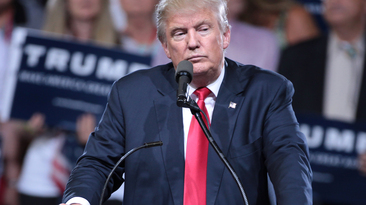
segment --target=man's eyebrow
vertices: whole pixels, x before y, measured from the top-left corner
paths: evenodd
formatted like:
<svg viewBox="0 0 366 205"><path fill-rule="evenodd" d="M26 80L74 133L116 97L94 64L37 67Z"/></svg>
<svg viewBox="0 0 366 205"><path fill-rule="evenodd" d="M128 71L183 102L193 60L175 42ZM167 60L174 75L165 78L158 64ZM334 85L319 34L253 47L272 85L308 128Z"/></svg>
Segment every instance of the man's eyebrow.
<svg viewBox="0 0 366 205"><path fill-rule="evenodd" d="M203 20L199 22L195 25L195 28L199 27L206 24L207 25L211 27L212 25L211 21L207 20Z"/></svg>
<svg viewBox="0 0 366 205"><path fill-rule="evenodd" d="M172 35L173 34L177 31L181 31L188 30L186 28L177 26L172 28L171 29L170 34Z"/></svg>
<svg viewBox="0 0 366 205"><path fill-rule="evenodd" d="M170 32L168 32L172 35L177 31L186 31L187 29L186 27L182 26L176 26L172 27ZM194 28L197 28L201 26L206 24L207 25L211 27L212 27L212 25L211 21L207 20L203 20L198 22L194 25Z"/></svg>

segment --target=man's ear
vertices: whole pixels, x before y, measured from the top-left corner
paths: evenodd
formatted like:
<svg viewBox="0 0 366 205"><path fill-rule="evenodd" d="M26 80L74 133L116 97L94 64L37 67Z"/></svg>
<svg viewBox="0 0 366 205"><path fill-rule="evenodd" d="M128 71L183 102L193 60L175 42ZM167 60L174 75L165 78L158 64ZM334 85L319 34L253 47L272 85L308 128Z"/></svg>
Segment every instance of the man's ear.
<svg viewBox="0 0 366 205"><path fill-rule="evenodd" d="M167 42L163 42L162 45L163 48L167 57L170 59L171 59L170 53L168 47Z"/></svg>
<svg viewBox="0 0 366 205"><path fill-rule="evenodd" d="M231 38L231 32L229 27L227 30L223 35L223 49L225 49L229 46Z"/></svg>

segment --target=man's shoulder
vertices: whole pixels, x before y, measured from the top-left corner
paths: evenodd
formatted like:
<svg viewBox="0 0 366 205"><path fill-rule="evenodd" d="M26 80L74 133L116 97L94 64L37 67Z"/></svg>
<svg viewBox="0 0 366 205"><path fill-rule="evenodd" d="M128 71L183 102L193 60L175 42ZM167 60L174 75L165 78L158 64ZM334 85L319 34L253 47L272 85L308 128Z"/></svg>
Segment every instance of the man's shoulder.
<svg viewBox="0 0 366 205"><path fill-rule="evenodd" d="M297 76L301 78L300 72L309 73L316 71L316 72L324 68L325 64L327 49L328 35L322 36L309 40L300 43L292 46L290 46L283 51L280 60L278 68L278 72L286 76L286 77L293 78L292 76Z"/></svg>
<svg viewBox="0 0 366 205"><path fill-rule="evenodd" d="M247 80L245 79L250 79L258 82L262 82L265 84L280 83L287 79L282 75L276 72L270 70L264 69L255 65L245 64L226 58L226 62L228 63L228 68L234 70L235 73L238 77L240 81Z"/></svg>
<svg viewBox="0 0 366 205"><path fill-rule="evenodd" d="M236 91L245 92L248 98L248 99L254 97L255 100L258 96L263 96L263 99L273 99L274 95L280 91L286 89L290 95L293 91L293 86L291 82L286 78L282 75L273 71L264 69L253 65L247 65L232 61L228 59L227 61L229 65L227 70L228 75L226 79L225 84L230 88L234 88L234 92ZM232 85L235 83L237 85Z"/></svg>
<svg viewBox="0 0 366 205"><path fill-rule="evenodd" d="M172 63L167 63L169 64L160 65L145 69L138 70L128 74L128 75L124 76L115 82L116 84L123 85L133 86L134 85L139 85L144 84L151 81L161 80L164 79L164 76L168 76L172 69L174 69Z"/></svg>
<svg viewBox="0 0 366 205"><path fill-rule="evenodd" d="M283 54L281 55L303 56L308 56L317 52L324 52L326 48L328 39L328 37L327 35L323 35L318 37L301 42L294 45L289 46L283 50Z"/></svg>

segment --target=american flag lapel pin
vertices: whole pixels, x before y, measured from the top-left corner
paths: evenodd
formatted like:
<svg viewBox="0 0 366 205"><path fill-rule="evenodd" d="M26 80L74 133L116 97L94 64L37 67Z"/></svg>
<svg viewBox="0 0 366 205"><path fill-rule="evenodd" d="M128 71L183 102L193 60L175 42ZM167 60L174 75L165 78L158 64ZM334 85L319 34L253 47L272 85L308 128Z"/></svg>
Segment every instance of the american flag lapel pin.
<svg viewBox="0 0 366 205"><path fill-rule="evenodd" d="M236 107L236 103L232 102L230 102L229 107L230 108L235 109Z"/></svg>

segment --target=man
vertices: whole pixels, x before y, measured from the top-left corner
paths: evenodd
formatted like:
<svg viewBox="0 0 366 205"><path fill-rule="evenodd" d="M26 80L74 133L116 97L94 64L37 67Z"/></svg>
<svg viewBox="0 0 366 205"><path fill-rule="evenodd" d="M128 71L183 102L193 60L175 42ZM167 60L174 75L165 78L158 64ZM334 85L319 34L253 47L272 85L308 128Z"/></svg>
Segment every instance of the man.
<svg viewBox="0 0 366 205"><path fill-rule="evenodd" d="M293 103L294 109L297 113L305 113L320 114L329 119L352 123L359 120L366 120L366 95L360 95L366 92L366 72L364 72L366 65L364 62L365 56L365 41L364 36L366 21L366 0L325 0L323 2L325 19L329 26L330 30L329 34L291 47L284 51L280 61L279 72L292 81L296 90Z"/></svg>
<svg viewBox="0 0 366 205"><path fill-rule="evenodd" d="M330 120L336 120L351 123L362 121L366 123L366 95L361 93L366 93L365 33L366 17L366 0L327 0L323 2L325 19L329 26L330 30L328 35L311 40L289 48L282 55L279 67L279 72L284 75L292 81L298 93L294 95L294 109L299 113L306 113L319 114ZM360 170L366 173L366 155L360 158L363 162Z"/></svg>
<svg viewBox="0 0 366 205"><path fill-rule="evenodd" d="M327 119L349 123L362 122L366 122L366 89L365 36L366 14L366 0L323 0L324 12L324 17L329 26L329 34L288 48L283 52L279 66L279 72L292 81L296 90L294 97L293 105L296 113L303 114L321 115ZM366 154L360 154L360 171L366 173Z"/></svg>
<svg viewBox="0 0 366 205"><path fill-rule="evenodd" d="M98 204L105 180L114 165L124 153L147 142L162 141L164 146L140 150L127 158L123 165L119 166L108 185L106 199L122 182L121 175L125 173L125 185L124 204L185 204L243 204L241 193L233 178L202 134L193 133L197 125L189 110L176 106L176 91L178 86L174 79L175 69L181 60L189 60L193 65L193 79L188 88L188 93L194 100L207 90L208 98L199 97L198 104L207 104L200 109L207 109L211 124L210 129L213 137L235 170L244 187L249 204L270 204L267 181L267 172L273 183L278 204L312 204L312 195L311 182L312 174L308 160L308 150L304 136L300 132L291 105L293 90L291 83L280 75L252 66L245 66L224 57L224 51L230 44L230 28L226 16L226 0L161 0L157 6L158 36L168 57L172 60L172 63L137 72L121 79L113 85L104 115L95 131L91 134L84 153L70 177L63 200L69 204ZM196 149L191 148L199 143L203 145ZM196 170L194 166L202 168Z"/></svg>

